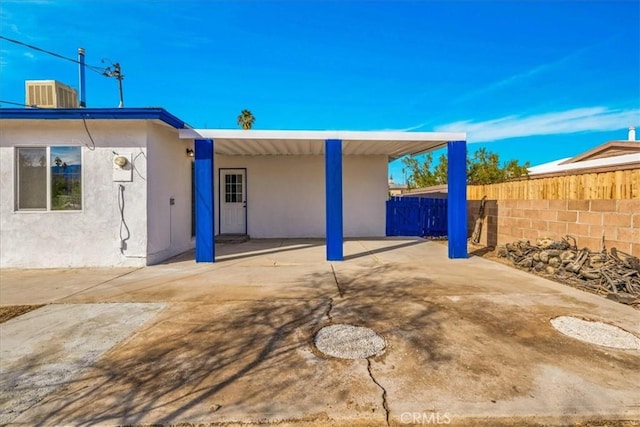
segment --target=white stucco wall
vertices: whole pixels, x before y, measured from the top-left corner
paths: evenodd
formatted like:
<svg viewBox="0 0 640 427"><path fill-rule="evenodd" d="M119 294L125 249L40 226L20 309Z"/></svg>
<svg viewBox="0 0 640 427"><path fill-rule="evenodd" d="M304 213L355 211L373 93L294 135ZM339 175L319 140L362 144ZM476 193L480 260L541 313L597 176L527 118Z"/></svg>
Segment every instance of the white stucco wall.
<svg viewBox="0 0 640 427"><path fill-rule="evenodd" d="M343 161L343 209L344 233L345 237L382 237L386 235L386 202L388 198L388 161L386 156L344 156Z"/></svg>
<svg viewBox="0 0 640 427"><path fill-rule="evenodd" d="M147 220L148 184L154 181L148 170L149 158L148 143L155 149L168 139L164 131L150 130L150 123L138 120L86 120L96 148L91 150L92 144L81 120L1 120L0 125L0 267L13 267L43 268L52 267L117 266L140 266L156 261L156 257L148 257ZM15 211L14 195L15 167L15 146L49 146L82 146L82 157L83 210L78 212ZM132 182L113 182L113 153L130 154L134 160L135 169ZM120 239L121 217L118 202L119 185L124 187L124 217L131 235L122 254ZM153 248L158 247L161 243L155 229L162 226L152 222L151 226L154 231ZM176 237L176 245L169 252L186 246L182 238ZM174 132L174 144L181 147L183 143ZM176 191L176 201L184 197L184 190ZM176 220L185 216L181 205ZM187 161L183 150L179 159Z"/></svg>
<svg viewBox="0 0 640 427"><path fill-rule="evenodd" d="M219 234L219 172L221 168L247 168L247 216L248 234L253 238L289 237L325 237L325 186L324 167L324 156L219 156L215 157L215 196L216 212L215 231ZM385 235L385 202L387 198L387 156L343 156L343 189L344 233L345 237L377 237Z"/></svg>
<svg viewBox="0 0 640 427"><path fill-rule="evenodd" d="M191 235L191 169L192 159L186 155L186 147L192 148L192 141L177 139L175 129L148 121L147 125L148 169L148 176L152 178L147 181L147 219L148 223L147 262L151 264L188 250L194 246L194 240ZM174 205L169 203L173 197Z"/></svg>

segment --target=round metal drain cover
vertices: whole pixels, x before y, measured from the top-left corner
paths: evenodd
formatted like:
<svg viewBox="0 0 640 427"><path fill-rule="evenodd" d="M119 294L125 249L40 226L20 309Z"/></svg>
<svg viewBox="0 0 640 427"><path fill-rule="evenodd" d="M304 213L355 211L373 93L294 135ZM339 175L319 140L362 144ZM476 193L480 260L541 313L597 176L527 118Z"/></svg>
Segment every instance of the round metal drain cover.
<svg viewBox="0 0 640 427"><path fill-rule="evenodd" d="M590 321L568 316L561 316L551 320L552 326L560 332L570 337L592 344L619 349L632 350L640 350L640 338L615 326L595 321Z"/></svg>
<svg viewBox="0 0 640 427"><path fill-rule="evenodd" d="M320 352L333 357L347 359L361 359L370 357L380 353L386 346L384 339L377 334L370 328L353 326L344 324L336 324L322 328L316 335L314 341L316 347Z"/></svg>

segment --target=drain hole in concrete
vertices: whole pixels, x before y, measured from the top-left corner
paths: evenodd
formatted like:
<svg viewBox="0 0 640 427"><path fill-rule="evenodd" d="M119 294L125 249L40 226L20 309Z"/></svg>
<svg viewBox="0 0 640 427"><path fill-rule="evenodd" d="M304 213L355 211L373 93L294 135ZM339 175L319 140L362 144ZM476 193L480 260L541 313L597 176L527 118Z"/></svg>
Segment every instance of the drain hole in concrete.
<svg viewBox="0 0 640 427"><path fill-rule="evenodd" d="M350 359L364 359L379 354L386 346L384 339L377 334L370 328L353 326L344 324L336 324L322 328L316 335L314 341L317 349L324 354L337 358Z"/></svg>
<svg viewBox="0 0 640 427"><path fill-rule="evenodd" d="M615 326L600 322L594 321L590 321L568 316L561 316L551 320L552 326L560 332L570 337L592 344L613 348L629 350L640 350L640 338Z"/></svg>

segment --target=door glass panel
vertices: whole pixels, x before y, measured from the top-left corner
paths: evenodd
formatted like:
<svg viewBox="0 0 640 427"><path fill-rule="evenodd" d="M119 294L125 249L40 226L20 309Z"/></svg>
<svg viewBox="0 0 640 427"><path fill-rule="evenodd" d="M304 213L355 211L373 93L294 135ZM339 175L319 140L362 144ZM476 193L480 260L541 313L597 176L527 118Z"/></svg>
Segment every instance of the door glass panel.
<svg viewBox="0 0 640 427"><path fill-rule="evenodd" d="M225 203L243 203L243 174L226 174L225 177Z"/></svg>

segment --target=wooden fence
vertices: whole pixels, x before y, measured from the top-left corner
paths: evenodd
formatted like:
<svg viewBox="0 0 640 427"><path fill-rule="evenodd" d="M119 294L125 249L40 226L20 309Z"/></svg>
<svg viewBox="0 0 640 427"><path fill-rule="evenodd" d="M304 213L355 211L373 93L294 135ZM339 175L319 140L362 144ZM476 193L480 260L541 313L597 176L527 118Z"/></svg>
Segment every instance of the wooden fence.
<svg viewBox="0 0 640 427"><path fill-rule="evenodd" d="M627 170L610 172L560 176L545 178L532 178L519 181L514 181L497 184L481 185L468 185L467 190L467 200L479 200L486 195L488 200L580 200L603 199L633 199L640 198L640 169Z"/></svg>

